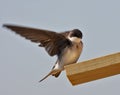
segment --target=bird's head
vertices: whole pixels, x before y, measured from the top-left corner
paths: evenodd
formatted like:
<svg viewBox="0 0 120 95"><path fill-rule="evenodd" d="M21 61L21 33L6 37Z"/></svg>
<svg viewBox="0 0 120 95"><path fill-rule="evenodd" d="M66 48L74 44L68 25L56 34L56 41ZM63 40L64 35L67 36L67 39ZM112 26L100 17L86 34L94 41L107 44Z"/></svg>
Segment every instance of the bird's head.
<svg viewBox="0 0 120 95"><path fill-rule="evenodd" d="M83 35L81 31L78 29L75 29L71 30L71 31L69 36L72 37L76 37L82 39Z"/></svg>
<svg viewBox="0 0 120 95"><path fill-rule="evenodd" d="M76 42L80 42L83 36L82 32L78 29L74 29L72 30L71 30L68 38L72 41Z"/></svg>

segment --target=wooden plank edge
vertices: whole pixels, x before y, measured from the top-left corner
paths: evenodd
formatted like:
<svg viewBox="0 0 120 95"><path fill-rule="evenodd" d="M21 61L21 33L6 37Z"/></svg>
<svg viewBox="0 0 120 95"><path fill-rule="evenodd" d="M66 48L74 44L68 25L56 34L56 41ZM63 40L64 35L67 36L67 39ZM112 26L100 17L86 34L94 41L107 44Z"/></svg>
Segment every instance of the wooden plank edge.
<svg viewBox="0 0 120 95"><path fill-rule="evenodd" d="M70 65L65 67L66 71L67 78L68 78L72 85L77 85L83 83L88 82L99 79L108 77L118 74L120 74L120 62L119 62L115 64L111 64L100 68L92 69L94 70L89 70L85 72L77 73L73 75L69 75L69 67L70 67L72 66ZM108 57L109 59L109 56L113 56L118 55L119 57L120 53L120 52L117 53L105 56L104 56L97 58L86 61L88 62L92 60L100 59L101 58ZM81 65L79 64L82 63L83 63L82 66L85 67L83 66L84 62L81 62L77 64ZM73 65L72 65L73 68L75 66ZM79 76L79 80L78 78Z"/></svg>

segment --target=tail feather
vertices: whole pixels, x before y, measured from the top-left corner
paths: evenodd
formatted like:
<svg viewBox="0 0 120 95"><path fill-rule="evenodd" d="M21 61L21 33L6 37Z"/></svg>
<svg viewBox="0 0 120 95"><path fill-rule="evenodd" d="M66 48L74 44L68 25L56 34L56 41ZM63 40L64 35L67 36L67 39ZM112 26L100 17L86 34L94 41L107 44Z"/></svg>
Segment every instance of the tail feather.
<svg viewBox="0 0 120 95"><path fill-rule="evenodd" d="M61 72L60 70L53 70L49 72L46 76L42 78L39 82L41 82L51 75L56 76L54 77L58 77Z"/></svg>
<svg viewBox="0 0 120 95"><path fill-rule="evenodd" d="M56 78L60 75L61 71L57 72L56 74L52 74L52 76L56 77Z"/></svg>
<svg viewBox="0 0 120 95"><path fill-rule="evenodd" d="M39 82L41 82L46 79L46 78L52 74L52 70L51 72L49 72L46 76L42 78Z"/></svg>

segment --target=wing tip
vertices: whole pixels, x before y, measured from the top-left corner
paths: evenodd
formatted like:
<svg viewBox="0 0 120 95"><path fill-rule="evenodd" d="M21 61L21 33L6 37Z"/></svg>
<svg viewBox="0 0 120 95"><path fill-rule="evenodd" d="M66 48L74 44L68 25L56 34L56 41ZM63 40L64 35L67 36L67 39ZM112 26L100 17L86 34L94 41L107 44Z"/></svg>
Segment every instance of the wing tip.
<svg viewBox="0 0 120 95"><path fill-rule="evenodd" d="M7 28L8 28L12 25L7 24L3 24L2 27Z"/></svg>
<svg viewBox="0 0 120 95"><path fill-rule="evenodd" d="M2 27L7 27L7 25L5 24L3 24Z"/></svg>
<svg viewBox="0 0 120 95"><path fill-rule="evenodd" d="M3 24L2 27L9 28L16 26L18 25L10 24Z"/></svg>

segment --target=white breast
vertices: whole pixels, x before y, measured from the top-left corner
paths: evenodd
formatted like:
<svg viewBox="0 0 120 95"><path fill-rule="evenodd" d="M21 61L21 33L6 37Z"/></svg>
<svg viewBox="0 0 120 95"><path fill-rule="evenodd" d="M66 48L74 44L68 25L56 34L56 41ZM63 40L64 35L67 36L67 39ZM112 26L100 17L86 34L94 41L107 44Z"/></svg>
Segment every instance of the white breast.
<svg viewBox="0 0 120 95"><path fill-rule="evenodd" d="M79 58L82 51L83 46L81 42L80 41L82 40L76 37L70 37L72 38L68 38L72 41L73 46L72 44L72 47L66 47L63 52L62 57L55 66L54 70L55 69L59 69L63 70L65 65L76 63L76 62Z"/></svg>
<svg viewBox="0 0 120 95"><path fill-rule="evenodd" d="M74 46L70 48L67 48L64 53L64 56L62 58L62 63L64 63L64 65L72 64L73 63L77 61L80 55L82 50L82 46L79 44L74 43Z"/></svg>
<svg viewBox="0 0 120 95"><path fill-rule="evenodd" d="M76 63L76 62L79 58L82 51L82 46L79 42L79 44L74 44L73 47L69 48L66 48L64 51L63 55L61 59L56 65L55 67L57 68L55 69L59 68L57 69L62 69L63 70L65 65Z"/></svg>

